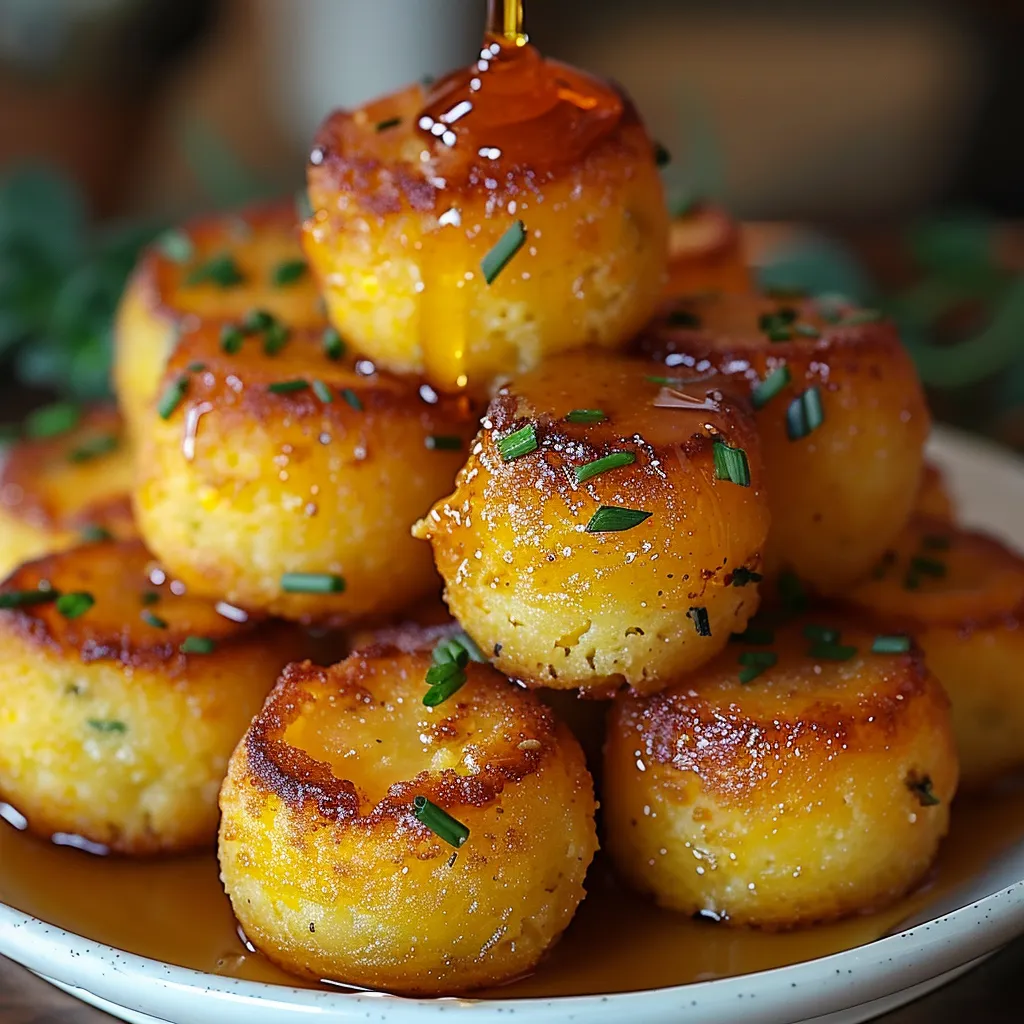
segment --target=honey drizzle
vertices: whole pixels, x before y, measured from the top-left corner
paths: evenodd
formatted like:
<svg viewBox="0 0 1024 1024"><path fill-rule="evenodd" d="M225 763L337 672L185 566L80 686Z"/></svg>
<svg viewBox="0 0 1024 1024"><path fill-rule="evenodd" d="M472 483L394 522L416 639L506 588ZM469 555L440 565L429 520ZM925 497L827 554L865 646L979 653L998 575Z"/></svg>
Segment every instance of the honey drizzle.
<svg viewBox="0 0 1024 1024"><path fill-rule="evenodd" d="M900 928L900 923L951 894L1005 850L1024 839L1024 785L1019 784L998 793L958 800L953 810L953 826L930 877L920 889L886 911L797 932L774 934L730 928L661 910L620 887L605 861L597 860L588 877L588 895L564 937L532 976L478 995L502 998L546 997L642 990L748 973L806 961L867 943ZM219 883L217 861L211 852L164 860L145 861L96 857L41 842L16 828L23 820L9 810L0 826L0 901L62 928L133 953L218 975L290 986L318 987L286 974L245 945Z"/></svg>

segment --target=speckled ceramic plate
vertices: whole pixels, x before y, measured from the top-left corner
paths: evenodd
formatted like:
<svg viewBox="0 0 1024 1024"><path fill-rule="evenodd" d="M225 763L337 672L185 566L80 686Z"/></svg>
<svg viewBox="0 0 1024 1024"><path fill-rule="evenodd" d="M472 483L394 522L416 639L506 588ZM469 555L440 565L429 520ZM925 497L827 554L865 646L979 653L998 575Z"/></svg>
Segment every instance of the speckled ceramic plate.
<svg viewBox="0 0 1024 1024"><path fill-rule="evenodd" d="M964 971L1024 931L1024 842L1019 843L952 892L944 894L892 935L845 952L773 970L681 986L623 994L541 999L474 1000L452 999L421 1001L367 993L351 994L242 981L168 965L93 942L0 904L0 952L74 995L134 1024L163 1021L175 1024L277 1024L314 1018L323 1022L383 1021L387 1024L421 1024L427 1020L452 1019L462 1024L522 1020L535 1024L574 1021L601 1024L631 1020L648 1024L794 1024L813 1021L831 1024L855 1024L902 1005ZM949 475L965 522L983 527L1024 549L1024 463L997 449L949 432L937 434L930 453Z"/></svg>

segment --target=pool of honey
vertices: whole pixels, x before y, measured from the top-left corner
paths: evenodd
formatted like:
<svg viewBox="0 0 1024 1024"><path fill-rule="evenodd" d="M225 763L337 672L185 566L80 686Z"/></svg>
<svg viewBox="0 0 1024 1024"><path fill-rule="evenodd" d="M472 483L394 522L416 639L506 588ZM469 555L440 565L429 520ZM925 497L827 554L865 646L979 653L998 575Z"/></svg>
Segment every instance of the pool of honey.
<svg viewBox="0 0 1024 1024"><path fill-rule="evenodd" d="M798 932L774 934L740 930L663 911L618 886L605 863L597 861L588 880L589 894L562 940L533 974L490 994L506 998L604 993L662 987L774 968L845 950L877 939L975 875L1002 852L1024 838L1024 785L1016 784L996 794L958 800L953 809L953 826L929 879L916 893L884 912ZM216 859L212 853L155 862L105 858L44 843L0 821L0 901L55 925L122 950L210 973L270 983L304 985L245 947L220 884Z"/></svg>

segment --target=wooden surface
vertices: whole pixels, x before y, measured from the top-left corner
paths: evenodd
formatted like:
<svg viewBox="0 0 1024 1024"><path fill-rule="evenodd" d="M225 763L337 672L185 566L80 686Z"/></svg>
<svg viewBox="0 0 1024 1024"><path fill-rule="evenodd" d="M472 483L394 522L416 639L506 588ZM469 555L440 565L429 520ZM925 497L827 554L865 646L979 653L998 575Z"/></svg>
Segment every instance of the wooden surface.
<svg viewBox="0 0 1024 1024"><path fill-rule="evenodd" d="M1021 991L1021 976L1024 972L1024 939L1015 944L969 974L919 1001L881 1019L884 1024L962 1024L967 1020L981 1024L1019 1024L1024 1018L1024 996ZM82 1004L0 957L0 1024L110 1024L112 1018Z"/></svg>

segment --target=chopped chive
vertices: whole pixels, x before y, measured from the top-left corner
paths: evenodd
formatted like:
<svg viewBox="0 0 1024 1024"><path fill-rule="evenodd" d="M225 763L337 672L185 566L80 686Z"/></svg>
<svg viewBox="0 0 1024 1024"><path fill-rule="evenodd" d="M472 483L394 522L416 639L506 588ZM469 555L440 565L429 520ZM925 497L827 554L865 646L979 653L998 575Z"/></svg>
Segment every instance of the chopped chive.
<svg viewBox="0 0 1024 1024"><path fill-rule="evenodd" d="M155 248L171 261L178 264L184 264L189 262L193 259L195 254L193 242L186 233L178 229L173 229L165 232L154 242Z"/></svg>
<svg viewBox="0 0 1024 1024"><path fill-rule="evenodd" d="M614 506L600 506L595 512L585 528L587 533L621 532L629 530L639 525L649 518L653 513L646 511Z"/></svg>
<svg viewBox="0 0 1024 1024"><path fill-rule="evenodd" d="M824 415L820 391L817 386L812 386L793 399L788 408L786 417L787 429L787 435L790 441L794 441L805 438L824 423Z"/></svg>
<svg viewBox="0 0 1024 1024"><path fill-rule="evenodd" d="M341 391L341 396L348 405L357 411L363 411L364 407L361 400L354 390L350 388L346 388Z"/></svg>
<svg viewBox="0 0 1024 1024"><path fill-rule="evenodd" d="M73 403L59 402L42 407L29 414L24 423L24 433L27 438L40 440L55 437L73 430L81 420L81 409Z"/></svg>
<svg viewBox="0 0 1024 1024"><path fill-rule="evenodd" d="M289 339L289 329L284 325L276 321L266 328L263 333L264 337L263 344L263 348L266 355L276 355L287 343Z"/></svg>
<svg viewBox="0 0 1024 1024"><path fill-rule="evenodd" d="M616 452L604 457L575 468L575 475L577 483L582 483L591 478L604 472L636 463L636 455L631 452Z"/></svg>
<svg viewBox="0 0 1024 1024"><path fill-rule="evenodd" d="M487 660L478 646L465 632L460 631L451 637L440 641L435 645L432 655L433 661L437 664L459 661L463 654L469 660L485 664Z"/></svg>
<svg viewBox="0 0 1024 1024"><path fill-rule="evenodd" d="M308 265L304 259L292 259L280 262L274 268L271 275L272 284L276 287L283 287L294 283L303 277L308 272Z"/></svg>
<svg viewBox="0 0 1024 1024"><path fill-rule="evenodd" d="M149 606L158 603L160 599L160 595L154 591L144 591L139 598L144 606Z"/></svg>
<svg viewBox="0 0 1024 1024"><path fill-rule="evenodd" d="M577 409L569 412L565 418L565 421L576 424L595 424L605 421L607 418L603 411L595 409Z"/></svg>
<svg viewBox="0 0 1024 1024"><path fill-rule="evenodd" d="M877 322L883 319L883 314L877 310L865 309L852 312L836 322L838 326L854 326L864 324Z"/></svg>
<svg viewBox="0 0 1024 1024"><path fill-rule="evenodd" d="M766 332L776 328L787 328L797 320L798 314L793 307L782 307L774 311L759 315L758 324L760 330Z"/></svg>
<svg viewBox="0 0 1024 1024"><path fill-rule="evenodd" d="M396 116L381 121L376 124L375 129L378 133L386 131L401 124L402 120L401 118Z"/></svg>
<svg viewBox="0 0 1024 1024"><path fill-rule="evenodd" d="M168 629L168 623L162 618L158 616L148 609L145 609L141 614L141 618L143 622L152 627L158 629Z"/></svg>
<svg viewBox="0 0 1024 1024"><path fill-rule="evenodd" d="M734 642L743 643L758 646L768 645L774 642L775 636L774 630L768 627L757 625L749 625L744 632L731 634L730 640Z"/></svg>
<svg viewBox="0 0 1024 1024"><path fill-rule="evenodd" d="M122 721L113 720L87 719L87 724L93 729L102 733L113 733L122 734L127 731L127 726Z"/></svg>
<svg viewBox="0 0 1024 1024"><path fill-rule="evenodd" d="M277 322L275 317L269 312L265 310L257 308L253 308L246 313L243 319L241 326L242 331L246 334L255 334L263 332L267 330Z"/></svg>
<svg viewBox="0 0 1024 1024"><path fill-rule="evenodd" d="M792 340L793 334L790 328L782 326L776 326L765 331L768 340L773 343L778 343Z"/></svg>
<svg viewBox="0 0 1024 1024"><path fill-rule="evenodd" d="M80 532L80 538L83 543L97 543L112 540L113 536L111 532L100 524L89 524L82 528Z"/></svg>
<svg viewBox="0 0 1024 1024"><path fill-rule="evenodd" d="M339 361L344 355L346 350L346 346L338 331L332 327L327 327L324 331L322 337L323 348L327 358L333 361Z"/></svg>
<svg viewBox="0 0 1024 1024"><path fill-rule="evenodd" d="M525 226L522 220L518 220L513 223L496 244L482 260L481 267L484 278L489 286L497 277L524 245L527 237Z"/></svg>
<svg viewBox="0 0 1024 1024"><path fill-rule="evenodd" d="M948 535L934 534L927 534L922 537L921 545L925 550L938 551L945 551L950 549L951 545L951 539Z"/></svg>
<svg viewBox="0 0 1024 1024"><path fill-rule="evenodd" d="M415 817L432 832L445 842L456 848L460 848L470 836L469 828L422 795L417 795L413 801L413 809Z"/></svg>
<svg viewBox="0 0 1024 1024"><path fill-rule="evenodd" d="M748 460L745 450L741 448L734 448L721 441L716 441L712 444L716 478L729 481L741 486L748 487L751 482Z"/></svg>
<svg viewBox="0 0 1024 1024"><path fill-rule="evenodd" d="M755 409L761 409L773 398L777 396L791 381L790 369L786 364L774 369L763 381L759 381L753 388L751 392L751 400Z"/></svg>
<svg viewBox="0 0 1024 1024"><path fill-rule="evenodd" d="M912 644L911 638L906 635L879 635L874 638L871 649L872 653L881 654L891 654L906 653L910 651Z"/></svg>
<svg viewBox="0 0 1024 1024"><path fill-rule="evenodd" d="M65 618L70 620L79 618L91 609L95 603L95 598L88 592L81 591L61 594L56 600L56 610Z"/></svg>
<svg viewBox="0 0 1024 1024"><path fill-rule="evenodd" d="M189 379L185 376L180 376L173 381L169 383L158 401L157 412L162 419L168 420L183 401L189 389Z"/></svg>
<svg viewBox="0 0 1024 1024"><path fill-rule="evenodd" d="M191 373L200 373L206 371L206 364L202 362L193 362L187 365L187 371Z"/></svg>
<svg viewBox="0 0 1024 1024"><path fill-rule="evenodd" d="M224 324L221 329L220 336L220 347L222 351L228 354L236 354L242 347L244 340L244 334L241 328L233 324Z"/></svg>
<svg viewBox="0 0 1024 1024"><path fill-rule="evenodd" d="M743 666L739 674L739 680L742 685L746 685L753 681L770 668L778 663L778 654L772 651L745 651L739 657L739 663Z"/></svg>
<svg viewBox="0 0 1024 1024"><path fill-rule="evenodd" d="M40 587L35 590L0 592L0 610L7 610L27 607L55 602L60 596L60 592L54 588Z"/></svg>
<svg viewBox="0 0 1024 1024"><path fill-rule="evenodd" d="M428 435L425 439L425 447L430 450L445 450L454 451L461 450L463 446L462 440L460 437L452 435Z"/></svg>
<svg viewBox="0 0 1024 1024"><path fill-rule="evenodd" d="M786 611L792 614L799 614L807 609L809 602L809 597L803 583L796 574L791 571L784 571L779 577L777 585L780 598Z"/></svg>
<svg viewBox="0 0 1024 1024"><path fill-rule="evenodd" d="M687 328L700 328L702 325L702 320L700 316L688 310L678 309L670 312L667 317L667 321L671 326Z"/></svg>
<svg viewBox="0 0 1024 1024"><path fill-rule="evenodd" d="M462 688L468 680L464 671L453 664L443 666L434 666L428 673L428 682L432 673L436 669L445 669L446 671L439 674L423 696L422 701L423 705L429 707L437 707L445 702Z"/></svg>
<svg viewBox="0 0 1024 1024"><path fill-rule="evenodd" d="M532 423L527 425L499 440L498 445L499 453L503 461L507 462L534 452L538 447L536 428Z"/></svg>
<svg viewBox="0 0 1024 1024"><path fill-rule="evenodd" d="M268 391L274 394L288 394L307 390L310 386L306 380L300 379L292 379L273 383L268 386Z"/></svg>
<svg viewBox="0 0 1024 1024"><path fill-rule="evenodd" d="M754 583L760 583L763 579L763 575L744 566L741 566L732 571L731 577L729 585L739 587L745 586Z"/></svg>
<svg viewBox="0 0 1024 1024"><path fill-rule="evenodd" d="M308 594L321 594L342 593L345 589L345 581L340 575L327 573L314 573L293 572L283 574L280 581L281 588L285 593Z"/></svg>
<svg viewBox="0 0 1024 1024"><path fill-rule="evenodd" d="M919 778L915 775L910 775L905 782L906 786L917 797L921 807L938 806L941 802L940 798L934 793L933 783L929 775L925 775Z"/></svg>
<svg viewBox="0 0 1024 1024"><path fill-rule="evenodd" d="M910 561L910 572L921 575L925 575L938 578L946 575L947 571L946 565L940 561L926 556L913 556Z"/></svg>
<svg viewBox="0 0 1024 1024"><path fill-rule="evenodd" d="M214 652L217 646L215 641L210 638L202 636L190 635L179 645L179 652L183 654L210 654Z"/></svg>
<svg viewBox="0 0 1024 1024"><path fill-rule="evenodd" d="M826 644L834 644L839 641L841 634L839 630L834 628L823 626L816 624L808 624L803 629L803 635L810 640Z"/></svg>
<svg viewBox="0 0 1024 1024"><path fill-rule="evenodd" d="M659 376L654 376L648 375L644 379L651 383L667 387L682 388L689 384L700 383L703 378L690 378Z"/></svg>
<svg viewBox="0 0 1024 1024"><path fill-rule="evenodd" d="M686 615L693 621L697 635L703 637L710 637L712 634L708 613L705 607L691 607Z"/></svg>
<svg viewBox="0 0 1024 1024"><path fill-rule="evenodd" d="M213 284L223 288L233 287L243 282L245 278L232 255L228 253L223 253L215 256L191 270L185 278L185 285L191 287L206 283Z"/></svg>
<svg viewBox="0 0 1024 1024"><path fill-rule="evenodd" d="M110 434L101 434L85 441L71 451L68 457L69 461L76 463L86 462L98 457L115 451L119 445L119 441L116 435Z"/></svg>
<svg viewBox="0 0 1024 1024"><path fill-rule="evenodd" d="M804 337L813 339L817 339L821 337L821 333L819 329L812 324L802 323L797 323L792 326L795 333Z"/></svg>
<svg viewBox="0 0 1024 1024"><path fill-rule="evenodd" d="M657 167L662 168L668 165L672 159L671 155L667 148L661 143L656 141L654 144L654 158Z"/></svg>
<svg viewBox="0 0 1024 1024"><path fill-rule="evenodd" d="M311 384L312 389L319 400L325 404L332 404L334 400L333 394L329 387L322 381L318 379L314 379Z"/></svg>
<svg viewBox="0 0 1024 1024"><path fill-rule="evenodd" d="M817 659L833 661L848 661L857 654L857 647L850 645L844 645L832 642L825 642L819 641L812 644L809 652L810 656Z"/></svg>

